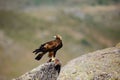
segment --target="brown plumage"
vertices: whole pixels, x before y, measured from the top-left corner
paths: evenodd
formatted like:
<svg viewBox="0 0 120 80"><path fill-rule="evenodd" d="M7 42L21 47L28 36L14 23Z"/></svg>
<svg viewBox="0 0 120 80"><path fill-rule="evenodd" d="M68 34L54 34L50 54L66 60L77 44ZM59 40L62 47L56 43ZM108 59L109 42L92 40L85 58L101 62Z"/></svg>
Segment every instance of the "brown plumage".
<svg viewBox="0 0 120 80"><path fill-rule="evenodd" d="M40 60L45 53L49 52L48 57L52 58L53 61L55 59L56 53L64 45L62 44L62 40L61 40L62 39L60 35L57 35L55 36L55 40L49 41L49 42L47 42L41 45L39 48L33 51L33 53L38 54L37 57L35 58L36 60ZM40 52L40 53L39 52ZM39 53L39 54L38 53Z"/></svg>

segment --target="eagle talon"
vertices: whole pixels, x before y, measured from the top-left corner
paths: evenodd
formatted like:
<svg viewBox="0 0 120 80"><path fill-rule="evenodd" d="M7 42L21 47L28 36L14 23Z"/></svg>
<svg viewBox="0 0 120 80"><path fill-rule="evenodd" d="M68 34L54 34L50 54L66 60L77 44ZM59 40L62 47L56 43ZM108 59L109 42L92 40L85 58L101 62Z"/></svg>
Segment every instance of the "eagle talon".
<svg viewBox="0 0 120 80"><path fill-rule="evenodd" d="M57 59L54 57L53 56L51 61L53 61L53 62Z"/></svg>
<svg viewBox="0 0 120 80"><path fill-rule="evenodd" d="M50 59L46 62L48 63L52 61L52 59Z"/></svg>
<svg viewBox="0 0 120 80"><path fill-rule="evenodd" d="M48 63L51 62L55 62L56 58L53 57L47 61Z"/></svg>

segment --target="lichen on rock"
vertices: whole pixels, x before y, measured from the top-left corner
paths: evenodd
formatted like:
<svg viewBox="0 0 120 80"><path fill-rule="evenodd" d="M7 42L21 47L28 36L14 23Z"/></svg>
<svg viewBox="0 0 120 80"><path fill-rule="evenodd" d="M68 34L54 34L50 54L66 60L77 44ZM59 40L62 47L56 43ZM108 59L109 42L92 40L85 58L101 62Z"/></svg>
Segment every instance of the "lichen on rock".
<svg viewBox="0 0 120 80"><path fill-rule="evenodd" d="M35 68L32 70L19 77L15 79L12 80L57 80L58 74L59 76L58 70L55 69L56 65L54 62L48 62L50 63L45 63L41 65L36 68Z"/></svg>
<svg viewBox="0 0 120 80"><path fill-rule="evenodd" d="M63 67L59 76L57 80L120 80L120 48L118 47L111 47L113 48L109 48L101 50L100 50L90 53L86 54L75 59L69 62L68 63L68 64Z"/></svg>

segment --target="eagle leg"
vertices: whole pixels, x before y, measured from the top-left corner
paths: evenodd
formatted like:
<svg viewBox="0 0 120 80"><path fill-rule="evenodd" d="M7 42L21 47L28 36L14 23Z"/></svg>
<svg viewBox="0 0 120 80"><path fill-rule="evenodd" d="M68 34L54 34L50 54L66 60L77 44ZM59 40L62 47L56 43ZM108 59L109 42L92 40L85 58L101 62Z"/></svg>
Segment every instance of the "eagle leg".
<svg viewBox="0 0 120 80"><path fill-rule="evenodd" d="M49 52L48 56L50 59L48 62L54 61L55 59L54 53L55 54L52 50L51 52Z"/></svg>
<svg viewBox="0 0 120 80"><path fill-rule="evenodd" d="M47 62L49 63L50 62L54 62L56 58L54 57L50 58Z"/></svg>
<svg viewBox="0 0 120 80"><path fill-rule="evenodd" d="M58 51L54 51L53 55L52 56L52 61L55 61L56 60L55 55L56 57L56 52Z"/></svg>

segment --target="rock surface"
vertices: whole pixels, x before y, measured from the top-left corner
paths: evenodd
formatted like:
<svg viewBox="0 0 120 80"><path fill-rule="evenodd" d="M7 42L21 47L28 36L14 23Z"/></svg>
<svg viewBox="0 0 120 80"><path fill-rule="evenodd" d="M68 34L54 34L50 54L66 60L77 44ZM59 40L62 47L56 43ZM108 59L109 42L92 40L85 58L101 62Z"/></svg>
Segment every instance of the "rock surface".
<svg viewBox="0 0 120 80"><path fill-rule="evenodd" d="M57 80L57 78L59 74L58 75L58 70L55 69L55 65L56 66L54 62L51 62L43 64L36 68L35 68L29 72L28 72L21 76L15 79L12 80Z"/></svg>
<svg viewBox="0 0 120 80"><path fill-rule="evenodd" d="M32 71L28 72L21 76L15 79L12 80L120 80L120 44L119 44L117 45L116 46L116 47L109 48L101 50L100 50L90 53L84 55L74 59L71 61L66 65L62 68L60 75L59 76L58 70L60 69L56 70L55 66L56 66L54 62L51 62L43 64L38 67L33 69Z"/></svg>
<svg viewBox="0 0 120 80"><path fill-rule="evenodd" d="M66 65L62 68L61 72L57 80L120 80L120 47L118 44L116 47L108 48L103 50L99 50L91 53L86 54L75 59L71 61Z"/></svg>

